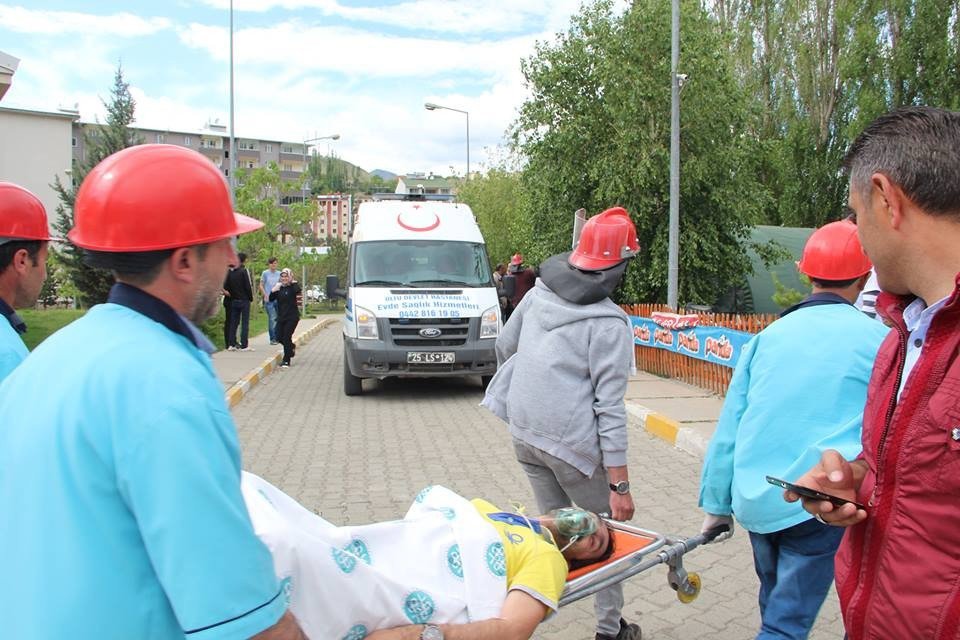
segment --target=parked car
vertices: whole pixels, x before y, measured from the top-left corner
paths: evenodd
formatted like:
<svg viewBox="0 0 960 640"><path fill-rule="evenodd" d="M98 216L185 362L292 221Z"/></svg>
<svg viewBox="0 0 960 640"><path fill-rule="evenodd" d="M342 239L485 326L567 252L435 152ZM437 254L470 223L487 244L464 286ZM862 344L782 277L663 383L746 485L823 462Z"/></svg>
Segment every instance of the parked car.
<svg viewBox="0 0 960 640"><path fill-rule="evenodd" d="M322 301L326 299L326 295L319 285L314 285L307 288L305 292L308 301L317 302Z"/></svg>

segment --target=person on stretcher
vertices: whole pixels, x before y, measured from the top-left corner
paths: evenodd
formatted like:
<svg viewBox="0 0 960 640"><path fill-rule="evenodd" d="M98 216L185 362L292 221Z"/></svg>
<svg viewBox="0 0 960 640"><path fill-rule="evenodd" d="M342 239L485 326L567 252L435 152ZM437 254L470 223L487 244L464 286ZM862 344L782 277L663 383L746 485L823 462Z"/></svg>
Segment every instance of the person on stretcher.
<svg viewBox="0 0 960 640"><path fill-rule="evenodd" d="M483 499L468 500L438 485L422 490L402 520L339 527L314 514L259 477L244 472L242 482L243 493L256 533L272 552L277 575L286 586L291 609L309 639L388 640L528 639L539 623L558 608L569 570L606 559L613 553L613 537L597 515L577 508L561 509L537 518L504 512Z"/></svg>

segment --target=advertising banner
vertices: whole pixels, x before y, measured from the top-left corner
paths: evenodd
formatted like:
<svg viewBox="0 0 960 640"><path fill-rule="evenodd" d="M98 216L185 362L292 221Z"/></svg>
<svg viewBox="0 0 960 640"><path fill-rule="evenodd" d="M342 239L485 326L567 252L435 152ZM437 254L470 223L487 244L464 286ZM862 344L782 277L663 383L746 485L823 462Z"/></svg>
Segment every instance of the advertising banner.
<svg viewBox="0 0 960 640"><path fill-rule="evenodd" d="M734 368L743 346L752 338L753 334L720 327L703 327L699 326L683 329L673 329L662 326L649 318L631 316L635 344L644 346L664 349L699 359Z"/></svg>

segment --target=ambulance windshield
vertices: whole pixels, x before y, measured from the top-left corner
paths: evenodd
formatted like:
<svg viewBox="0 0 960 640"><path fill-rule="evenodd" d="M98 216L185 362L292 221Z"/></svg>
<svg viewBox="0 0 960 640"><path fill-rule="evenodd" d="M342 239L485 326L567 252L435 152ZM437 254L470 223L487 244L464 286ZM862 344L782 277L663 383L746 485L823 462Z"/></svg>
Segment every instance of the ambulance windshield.
<svg viewBox="0 0 960 640"><path fill-rule="evenodd" d="M489 264L483 244L457 241L435 240L392 240L355 243L352 270L354 286L401 286L427 288L446 287L485 287L492 286Z"/></svg>

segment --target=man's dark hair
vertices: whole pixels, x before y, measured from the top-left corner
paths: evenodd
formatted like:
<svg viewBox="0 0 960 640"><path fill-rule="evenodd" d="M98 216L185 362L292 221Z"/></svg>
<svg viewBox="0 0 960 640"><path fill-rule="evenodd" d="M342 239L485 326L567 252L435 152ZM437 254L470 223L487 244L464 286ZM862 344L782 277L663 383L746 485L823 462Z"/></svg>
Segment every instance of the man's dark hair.
<svg viewBox="0 0 960 640"><path fill-rule="evenodd" d="M244 264L247 257L245 253L241 252L237 254L240 265Z"/></svg>
<svg viewBox="0 0 960 640"><path fill-rule="evenodd" d="M615 541L613 528L608 525L606 525L608 532L608 542L607 546L601 555L596 558L590 559L567 559L568 570L571 571L587 566L603 562L611 557L615 550Z"/></svg>
<svg viewBox="0 0 960 640"><path fill-rule="evenodd" d="M929 214L960 217L960 113L933 107L906 107L885 114L873 121L856 139L850 147L842 164L850 177L851 189L858 189L864 198L869 194L871 174L881 173L901 188L907 197Z"/></svg>
<svg viewBox="0 0 960 640"><path fill-rule="evenodd" d="M279 262L277 261L279 260L275 257L270 257L267 261L268 265L271 264ZM245 254L243 259L241 259L241 261L246 258Z"/></svg>
<svg viewBox="0 0 960 640"><path fill-rule="evenodd" d="M109 270L113 272L116 278L137 286L146 286L152 283L160 273L163 264L173 253L177 249L165 249L156 251L134 252L109 252L85 250L84 261L90 266ZM195 246L200 261L205 259L209 245L205 244Z"/></svg>
<svg viewBox="0 0 960 640"><path fill-rule="evenodd" d="M12 263L14 255L19 251L25 249L31 261L33 266L38 266L39 252L43 241L39 240L13 240L0 245L0 273L4 272Z"/></svg>
<svg viewBox="0 0 960 640"><path fill-rule="evenodd" d="M850 279L838 280L830 280L820 279L809 277L810 281L817 286L821 288L832 289L840 289L845 288L851 285L859 279L859 277Z"/></svg>

